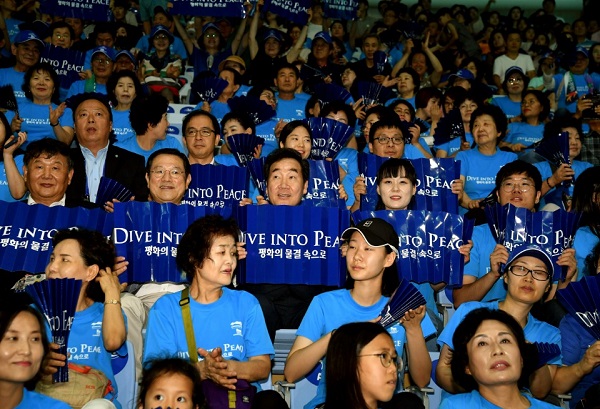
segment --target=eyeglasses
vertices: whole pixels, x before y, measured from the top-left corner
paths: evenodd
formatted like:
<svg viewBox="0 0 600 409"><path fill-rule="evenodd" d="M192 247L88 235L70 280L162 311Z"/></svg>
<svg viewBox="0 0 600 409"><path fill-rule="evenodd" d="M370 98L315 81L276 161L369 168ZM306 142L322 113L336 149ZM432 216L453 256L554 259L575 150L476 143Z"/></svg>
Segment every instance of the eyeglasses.
<svg viewBox="0 0 600 409"><path fill-rule="evenodd" d="M150 172L154 178L159 179L163 178L168 172L171 176L171 177L175 179L183 177L184 173L184 171L180 169L176 168L175 168L168 170L163 169L159 168L160 169L155 169L150 171Z"/></svg>
<svg viewBox="0 0 600 409"><path fill-rule="evenodd" d="M54 37L58 39L63 39L63 38L68 40L69 38L70 40L70 34L64 34L54 33L53 36Z"/></svg>
<svg viewBox="0 0 600 409"><path fill-rule="evenodd" d="M507 81L508 84L513 84L522 82L524 80L521 78L509 78Z"/></svg>
<svg viewBox="0 0 600 409"><path fill-rule="evenodd" d="M530 273L533 278L538 281L545 281L549 280L550 276L548 272L544 270L532 270L520 265L513 265L508 268L509 271L516 276L521 276L519 277L525 276Z"/></svg>
<svg viewBox="0 0 600 409"><path fill-rule="evenodd" d="M204 36L206 38L214 38L218 37L218 34L214 33L205 33Z"/></svg>
<svg viewBox="0 0 600 409"><path fill-rule="evenodd" d="M113 61L109 59L97 58L98 59L93 59L92 62L95 63L102 65L108 65L112 63Z"/></svg>
<svg viewBox="0 0 600 409"><path fill-rule="evenodd" d="M158 40L168 39L168 36L165 34L158 34L154 36L154 39L160 39Z"/></svg>
<svg viewBox="0 0 600 409"><path fill-rule="evenodd" d="M389 368L392 363L394 364L398 372L401 372L403 369L403 362L401 358L397 355L393 356L388 352L384 352L382 353L370 354L358 355L358 357L365 357L376 356L380 358L381 365L385 368Z"/></svg>
<svg viewBox="0 0 600 409"><path fill-rule="evenodd" d="M211 129L207 128L196 129L194 128L189 128L187 131L185 136L188 137L194 138L198 136L198 135L203 138L207 138L211 136L212 134L216 134L216 132Z"/></svg>
<svg viewBox="0 0 600 409"><path fill-rule="evenodd" d="M511 181L506 181L501 184L501 186L502 190L506 193L510 193L514 191L516 189L524 193L525 193L531 190L534 186L530 181L524 180L519 183L518 183Z"/></svg>
<svg viewBox="0 0 600 409"><path fill-rule="evenodd" d="M387 145L390 141L391 140L392 141L394 145L399 145L404 144L404 138L400 137L391 137L393 138L383 136L381 137L374 138L379 144L383 145Z"/></svg>

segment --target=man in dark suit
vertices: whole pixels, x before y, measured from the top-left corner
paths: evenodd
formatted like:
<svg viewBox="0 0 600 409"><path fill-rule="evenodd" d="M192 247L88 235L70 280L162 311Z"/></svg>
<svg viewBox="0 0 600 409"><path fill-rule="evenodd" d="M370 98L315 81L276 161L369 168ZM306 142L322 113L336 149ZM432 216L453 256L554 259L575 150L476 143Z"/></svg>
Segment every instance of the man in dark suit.
<svg viewBox="0 0 600 409"><path fill-rule="evenodd" d="M137 201L148 201L148 190L145 178L145 162L143 157L113 145L111 140L112 130L112 113L107 100L103 95L95 93L84 93L73 102L74 125L77 142L77 146L71 149L71 154L74 164L74 175L67 191L67 196L95 203L101 176L115 180L129 189ZM104 207L112 207L112 202L106 202Z"/></svg>

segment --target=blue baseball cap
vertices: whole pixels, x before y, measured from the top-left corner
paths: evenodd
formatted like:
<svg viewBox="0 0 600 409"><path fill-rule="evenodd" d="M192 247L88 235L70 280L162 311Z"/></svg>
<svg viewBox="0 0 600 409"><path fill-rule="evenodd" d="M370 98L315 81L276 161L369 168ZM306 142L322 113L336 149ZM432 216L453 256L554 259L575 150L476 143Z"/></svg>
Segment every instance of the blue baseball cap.
<svg viewBox="0 0 600 409"><path fill-rule="evenodd" d="M272 38L278 41L278 42L282 42L283 40L282 36L280 31L276 29L269 29L265 32L264 37L264 41L269 40L267 39Z"/></svg>
<svg viewBox="0 0 600 409"><path fill-rule="evenodd" d="M131 60L136 67L137 67L138 63L137 59L135 57L130 51L126 50L122 50L118 52L115 57L115 62L120 56L125 55Z"/></svg>
<svg viewBox="0 0 600 409"><path fill-rule="evenodd" d="M167 37L170 43L173 43L174 39L173 35L170 32L168 28L162 25L157 25L152 28L150 35L150 39L153 39L154 36L160 33L164 33Z"/></svg>
<svg viewBox="0 0 600 409"><path fill-rule="evenodd" d="M16 46L17 45L25 43L29 41L34 41L38 43L41 47L45 47L45 43L31 30L23 30L18 33L15 37L13 42Z"/></svg>
<svg viewBox="0 0 600 409"><path fill-rule="evenodd" d="M220 29L216 24L212 23L206 23L202 28L202 34L203 34L209 29L213 29L220 33Z"/></svg>
<svg viewBox="0 0 600 409"><path fill-rule="evenodd" d="M97 54L103 54L107 56L110 60L114 62L116 58L116 53L114 49L109 47L103 46L97 46L99 47L95 47L92 51L91 57L93 60L93 57Z"/></svg>
<svg viewBox="0 0 600 409"><path fill-rule="evenodd" d="M577 48L576 46L575 54L579 53L583 54L586 58L589 58L589 54L588 49L582 46L578 46Z"/></svg>
<svg viewBox="0 0 600 409"><path fill-rule="evenodd" d="M513 264L513 262L522 257L529 256L536 258L543 262L547 269L551 281L554 274L554 265L548 253L538 246L536 245L522 245L514 247L509 256L509 259L506 265L506 269Z"/></svg>
<svg viewBox="0 0 600 409"><path fill-rule="evenodd" d="M322 32L318 32L314 37L312 41L314 43L316 39L321 39L327 43L330 44L332 43L332 39L330 35L325 31L320 31Z"/></svg>
<svg viewBox="0 0 600 409"><path fill-rule="evenodd" d="M518 66L512 66L507 69L505 73L505 79L509 77L511 75L516 72L520 74L524 77L526 77L526 75L522 68L521 68Z"/></svg>
<svg viewBox="0 0 600 409"><path fill-rule="evenodd" d="M475 78L473 74L469 69L464 68L459 70L455 73L450 75L450 77L456 77L462 79L468 80L472 80Z"/></svg>

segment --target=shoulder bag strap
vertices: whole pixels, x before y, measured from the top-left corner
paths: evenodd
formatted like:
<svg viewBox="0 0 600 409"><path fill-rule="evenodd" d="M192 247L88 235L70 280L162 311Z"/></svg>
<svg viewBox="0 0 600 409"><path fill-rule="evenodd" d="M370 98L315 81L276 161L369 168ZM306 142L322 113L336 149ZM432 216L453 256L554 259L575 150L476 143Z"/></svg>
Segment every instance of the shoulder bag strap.
<svg viewBox="0 0 600 409"><path fill-rule="evenodd" d="M182 313L182 317L184 326L186 338L188 348L189 358L192 363L196 363L198 360L198 356L192 322L191 315L190 306L189 287L187 287L182 291L181 298L179 304L181 308Z"/></svg>

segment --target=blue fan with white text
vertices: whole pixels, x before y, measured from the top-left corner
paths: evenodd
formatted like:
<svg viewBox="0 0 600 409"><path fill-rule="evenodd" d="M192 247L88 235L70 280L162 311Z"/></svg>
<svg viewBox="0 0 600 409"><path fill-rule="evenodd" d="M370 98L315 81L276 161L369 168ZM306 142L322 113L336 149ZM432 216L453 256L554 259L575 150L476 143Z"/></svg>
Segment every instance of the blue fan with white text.
<svg viewBox="0 0 600 409"><path fill-rule="evenodd" d="M227 142L231 151L239 165L245 167L254 157L255 150L259 146L264 145L264 139L253 134L235 134L227 137Z"/></svg>
<svg viewBox="0 0 600 409"><path fill-rule="evenodd" d="M237 96L230 98L227 102L232 112L244 112L252 119L255 125L261 124L272 118L276 115L275 109L264 101L259 99L258 97L247 95Z"/></svg>
<svg viewBox="0 0 600 409"><path fill-rule="evenodd" d="M34 283L26 287L25 291L31 296L35 303L48 321L52 336L53 342L59 345L58 353L67 355L67 348L69 336L74 317L82 282L83 281L70 278L65 278L61 279L48 279ZM53 375L53 382L68 382L68 365L63 367L59 367L58 372Z"/></svg>
<svg viewBox="0 0 600 409"><path fill-rule="evenodd" d="M216 77L205 77L203 78L197 78L192 82L191 87L192 92L195 93L199 100L205 102L210 103L216 100L227 86L228 86L228 82L226 80Z"/></svg>
<svg viewBox="0 0 600 409"><path fill-rule="evenodd" d="M565 288L557 291L557 297L562 306L567 310L569 314L575 318L595 339L600 340L600 317L599 313L600 307L600 274L593 276L587 276L576 282L572 282Z"/></svg>
<svg viewBox="0 0 600 409"><path fill-rule="evenodd" d="M427 303L423 296L417 288L407 280L402 280L397 288L394 292L381 312L379 323L385 327L389 327L404 316L406 312L412 309L413 310Z"/></svg>

